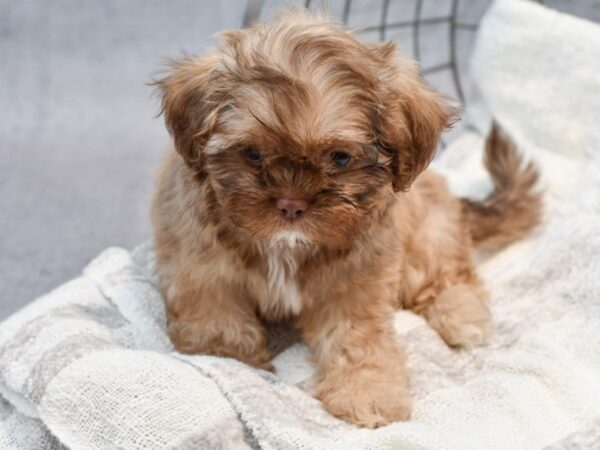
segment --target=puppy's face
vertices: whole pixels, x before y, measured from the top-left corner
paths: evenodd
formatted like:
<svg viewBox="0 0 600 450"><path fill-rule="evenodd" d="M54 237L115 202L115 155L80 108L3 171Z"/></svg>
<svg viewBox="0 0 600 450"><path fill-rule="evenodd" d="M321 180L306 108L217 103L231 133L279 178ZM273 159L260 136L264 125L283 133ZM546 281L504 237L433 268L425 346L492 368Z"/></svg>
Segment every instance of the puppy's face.
<svg viewBox="0 0 600 450"><path fill-rule="evenodd" d="M397 55L393 45L361 44L350 33L333 27L327 22L296 14L285 17L272 25L257 25L247 30L226 33L224 44L211 54L178 62L170 76L160 82L167 124L174 137L176 148L191 168L206 177L214 190L221 220L231 222L239 229L267 242L293 246L299 244L324 246L330 248L348 248L373 218L382 213L393 197L393 190L407 189L432 156L441 132L447 124L451 111L420 79L413 64Z"/></svg>
<svg viewBox="0 0 600 450"><path fill-rule="evenodd" d="M391 190L390 156L378 148L371 133L371 100L363 94L359 82L345 92L333 86L319 87L289 80L273 80L264 84L244 83L232 92L237 102L222 113L220 126L211 136L204 149L205 167L223 212L234 224L259 238L290 245L310 243L335 247L347 247L360 229L362 224Z"/></svg>

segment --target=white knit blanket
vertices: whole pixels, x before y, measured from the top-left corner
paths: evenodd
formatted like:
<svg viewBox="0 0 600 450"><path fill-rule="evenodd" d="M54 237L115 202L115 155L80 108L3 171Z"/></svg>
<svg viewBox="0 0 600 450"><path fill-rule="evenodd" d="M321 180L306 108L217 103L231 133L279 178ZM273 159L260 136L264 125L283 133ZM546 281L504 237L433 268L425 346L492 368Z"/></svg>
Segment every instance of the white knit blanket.
<svg viewBox="0 0 600 450"><path fill-rule="evenodd" d="M534 236L482 261L481 270L489 285L497 331L488 345L469 351L450 350L419 317L400 311L396 318L399 338L406 347L415 403L413 420L373 430L360 429L332 417L303 389L312 371L303 345L291 346L276 358L277 375L257 370L233 360L207 356L187 356L175 353L165 333L164 309L155 284L152 249L145 245L132 252L116 248L106 250L85 269L82 275L31 304L0 325L0 448L21 449L71 448L76 449L124 448L347 449L405 448L459 449L600 448L600 124L600 28L522 0L503 0L496 3L483 22L473 62L473 73L481 99L468 114L474 127L483 133L491 113L518 140L529 156L540 164L549 205L546 223ZM490 184L479 164L481 140L475 132L464 136L435 163L447 174L457 192L484 195Z"/></svg>

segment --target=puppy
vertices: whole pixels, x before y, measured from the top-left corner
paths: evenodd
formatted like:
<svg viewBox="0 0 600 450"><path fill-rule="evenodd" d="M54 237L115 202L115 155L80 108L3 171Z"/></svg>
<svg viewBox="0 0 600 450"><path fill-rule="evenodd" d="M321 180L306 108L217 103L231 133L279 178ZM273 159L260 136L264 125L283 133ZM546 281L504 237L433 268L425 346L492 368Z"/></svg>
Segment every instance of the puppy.
<svg viewBox="0 0 600 450"><path fill-rule="evenodd" d="M256 367L272 370L261 320L294 319L317 364L317 396L331 414L360 426L375 427L410 417L411 401L402 348L394 333L391 319L396 308L407 308L423 316L450 346L471 346L483 343L492 328L486 293L471 258L474 247L500 245L522 237L538 222L541 201L534 190L537 174L532 167L523 165L510 143L495 129L487 141L487 165L497 190L481 203L453 197L440 176L424 170L433 156L441 133L453 119L454 111L421 79L416 64L399 53L393 44L360 43L353 34L307 13L291 12L272 23L257 24L248 29L222 32L223 44L209 53L176 61L169 76L159 81L166 124L174 139L174 149L162 163L152 212L159 269L172 342L179 351L232 357Z"/></svg>

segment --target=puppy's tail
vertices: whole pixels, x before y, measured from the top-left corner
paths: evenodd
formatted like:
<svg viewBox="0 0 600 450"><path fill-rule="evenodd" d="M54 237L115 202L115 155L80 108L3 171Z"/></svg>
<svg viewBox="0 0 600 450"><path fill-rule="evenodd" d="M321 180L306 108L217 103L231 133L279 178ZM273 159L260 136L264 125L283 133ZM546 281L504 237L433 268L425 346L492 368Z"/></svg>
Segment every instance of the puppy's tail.
<svg viewBox="0 0 600 450"><path fill-rule="evenodd" d="M474 201L467 199L461 199L463 207L463 217L470 229L473 242L476 247L487 249L494 249L522 238L538 224L541 218L542 210L542 197L536 186L539 176L538 172L532 163L524 164L521 157L517 152L515 143L494 123L485 145L484 164L492 179L494 186L494 190L484 201Z"/></svg>

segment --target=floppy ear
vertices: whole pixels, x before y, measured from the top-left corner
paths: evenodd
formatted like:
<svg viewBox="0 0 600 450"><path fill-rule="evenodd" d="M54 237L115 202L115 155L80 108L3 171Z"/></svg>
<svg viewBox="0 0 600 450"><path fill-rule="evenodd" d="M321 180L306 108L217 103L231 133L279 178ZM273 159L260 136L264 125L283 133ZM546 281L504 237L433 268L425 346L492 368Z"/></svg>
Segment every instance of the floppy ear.
<svg viewBox="0 0 600 450"><path fill-rule="evenodd" d="M431 89L421 77L415 62L397 54L394 44L387 43L382 45L376 50L382 69L380 76L382 108L377 138L380 144L390 156L394 190L408 190L415 179L428 165L433 158L442 132L452 123L456 115L456 110L447 104L444 97Z"/></svg>
<svg viewBox="0 0 600 450"><path fill-rule="evenodd" d="M223 90L217 88L217 82L220 75L219 66L219 60L216 54L210 54L202 57L188 58L174 62L171 74L155 83L160 89L162 96L162 111L165 117L165 123L174 140L175 149L180 153L187 165L199 172L203 169L204 164L203 149L217 123L219 108L223 99Z"/></svg>

